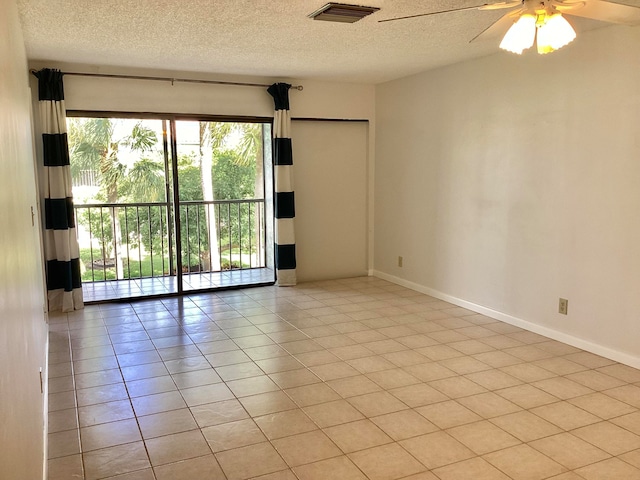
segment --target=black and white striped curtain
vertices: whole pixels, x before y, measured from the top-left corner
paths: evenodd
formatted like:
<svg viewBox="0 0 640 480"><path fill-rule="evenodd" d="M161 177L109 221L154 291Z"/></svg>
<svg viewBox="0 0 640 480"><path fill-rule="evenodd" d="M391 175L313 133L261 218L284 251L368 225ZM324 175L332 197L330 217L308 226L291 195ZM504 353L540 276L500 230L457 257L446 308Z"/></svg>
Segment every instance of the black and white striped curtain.
<svg viewBox="0 0 640 480"><path fill-rule="evenodd" d="M46 271L49 311L61 310L67 312L83 308L78 242L76 236L76 232L72 196L72 185L66 125L66 115L64 103L63 74L58 70L44 69L35 73L38 81L40 117L43 135L43 151L44 183L41 187L44 198L45 214L45 223L44 244L46 260Z"/></svg>
<svg viewBox="0 0 640 480"><path fill-rule="evenodd" d="M274 127L273 157L275 186L275 204L274 208L275 224L275 263L277 278L277 284L281 286L289 286L296 285L296 251L294 226L295 210L295 205L293 183L293 165L291 135L291 120L288 93L291 85L284 83L277 83L270 86L267 91L275 100Z"/></svg>

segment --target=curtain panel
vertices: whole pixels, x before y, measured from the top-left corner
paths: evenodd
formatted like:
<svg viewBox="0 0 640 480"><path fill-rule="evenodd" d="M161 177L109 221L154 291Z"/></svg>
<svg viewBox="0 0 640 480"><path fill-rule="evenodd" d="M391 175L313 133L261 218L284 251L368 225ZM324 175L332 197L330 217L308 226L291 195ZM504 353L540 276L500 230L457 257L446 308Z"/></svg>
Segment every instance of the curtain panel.
<svg viewBox="0 0 640 480"><path fill-rule="evenodd" d="M83 301L78 244L76 233L72 194L72 184L66 125L66 114L64 101L63 75L59 70L43 69L35 73L38 80L40 118L42 131L44 182L41 186L44 202L45 220L44 243L46 266L47 293L50 312L59 310L67 312L83 308Z"/></svg>
<svg viewBox="0 0 640 480"><path fill-rule="evenodd" d="M293 162L291 136L291 120L288 95L291 84L277 83L270 86L267 90L274 100L275 110L274 114L273 145L273 157L275 188L274 203L275 229L275 262L277 281L278 286L291 286L296 285L296 247L294 226L295 212L295 203L293 183Z"/></svg>

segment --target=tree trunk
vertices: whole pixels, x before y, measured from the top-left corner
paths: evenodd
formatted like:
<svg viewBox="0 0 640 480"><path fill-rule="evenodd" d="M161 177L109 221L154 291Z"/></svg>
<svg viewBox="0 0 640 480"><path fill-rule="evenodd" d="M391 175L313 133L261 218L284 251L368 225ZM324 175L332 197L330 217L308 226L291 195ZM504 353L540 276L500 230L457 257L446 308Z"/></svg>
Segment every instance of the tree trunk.
<svg viewBox="0 0 640 480"><path fill-rule="evenodd" d="M264 159L264 146L262 140L256 149L256 170L254 184L254 199L264 198L264 167L263 163ZM263 215L259 215L262 210L258 208L260 204L256 203L256 206L254 218L254 229L256 236L256 248L257 262L256 266L260 267L264 267L265 249L263 232L261 232L262 218Z"/></svg>
<svg viewBox="0 0 640 480"><path fill-rule="evenodd" d="M117 172L113 170L117 163L117 157L118 143L109 143L106 149L103 151L100 162L100 169L101 173L106 180L107 202L110 204L117 204L118 200L118 176ZM109 211L111 218L112 231L113 237L114 257L116 264L116 277L119 281L125 278L122 257L122 235L119 217L119 207L111 207Z"/></svg>
<svg viewBox="0 0 640 480"><path fill-rule="evenodd" d="M118 280L125 279L123 262L122 257L122 237L121 226L119 216L119 207L112 207L110 211L112 218L112 223L114 242L114 255L116 263L116 276ZM117 193L117 186L113 185L108 188L108 203L112 204L116 204L118 200Z"/></svg>
<svg viewBox="0 0 640 480"><path fill-rule="evenodd" d="M221 269L216 220L215 209L215 204L205 204L205 215L209 245L209 252L201 259L205 264L205 271L220 271ZM208 147L206 155L204 148L206 123L200 121L199 128L199 155L201 175L201 182L203 194L203 200L206 202L214 201L212 167L212 150Z"/></svg>

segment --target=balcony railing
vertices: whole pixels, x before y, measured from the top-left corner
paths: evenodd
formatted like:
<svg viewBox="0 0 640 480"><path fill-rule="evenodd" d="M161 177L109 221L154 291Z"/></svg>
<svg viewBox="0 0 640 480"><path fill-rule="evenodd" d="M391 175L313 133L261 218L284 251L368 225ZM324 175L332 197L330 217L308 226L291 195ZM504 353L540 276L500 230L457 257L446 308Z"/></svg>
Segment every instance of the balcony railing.
<svg viewBox="0 0 640 480"><path fill-rule="evenodd" d="M172 206L166 203L111 203L76 205L75 209L83 282L93 282L124 279L149 278L176 275L179 265L183 274L214 272L236 269L261 268L265 266L265 244L264 199L250 199L245 200L193 201L181 202L179 208L180 231L179 235L180 251L176 248L177 242Z"/></svg>

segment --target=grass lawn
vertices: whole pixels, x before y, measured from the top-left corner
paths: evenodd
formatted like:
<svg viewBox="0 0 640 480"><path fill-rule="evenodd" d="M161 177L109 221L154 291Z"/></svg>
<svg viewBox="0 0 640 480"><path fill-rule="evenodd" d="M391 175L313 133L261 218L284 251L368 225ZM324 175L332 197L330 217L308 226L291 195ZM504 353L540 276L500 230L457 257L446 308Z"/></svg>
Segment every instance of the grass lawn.
<svg viewBox="0 0 640 480"><path fill-rule="evenodd" d="M161 277L169 274L169 260L167 255L163 257L154 254L153 260L150 255L142 257L142 262L137 258L132 258L122 257L123 265L125 273L125 278L156 277ZM93 281L116 280L115 267L102 268L102 266L94 266L93 271L91 270L91 249L81 249L80 254L80 258L86 269L82 272L82 280L89 282ZM93 261L102 260L100 252L93 251Z"/></svg>
<svg viewBox="0 0 640 480"><path fill-rule="evenodd" d="M167 254L163 257L154 254L153 260L150 255L142 256L141 262L138 258L122 258L125 275L125 279L136 278L160 277L169 275L169 259ZM96 265L95 262L102 260L101 251L94 249L93 253L94 269L91 268L92 264L91 249L86 248L80 250L80 256L81 262L84 266L82 273L82 281L86 282L112 280L116 280L115 267L110 267L104 268L100 265ZM229 269L229 260L232 259L232 268L240 268L240 253L239 249L232 249L230 254L228 250L222 253L222 270ZM249 268L249 264L243 263L241 268ZM242 253L246 256L246 251Z"/></svg>

